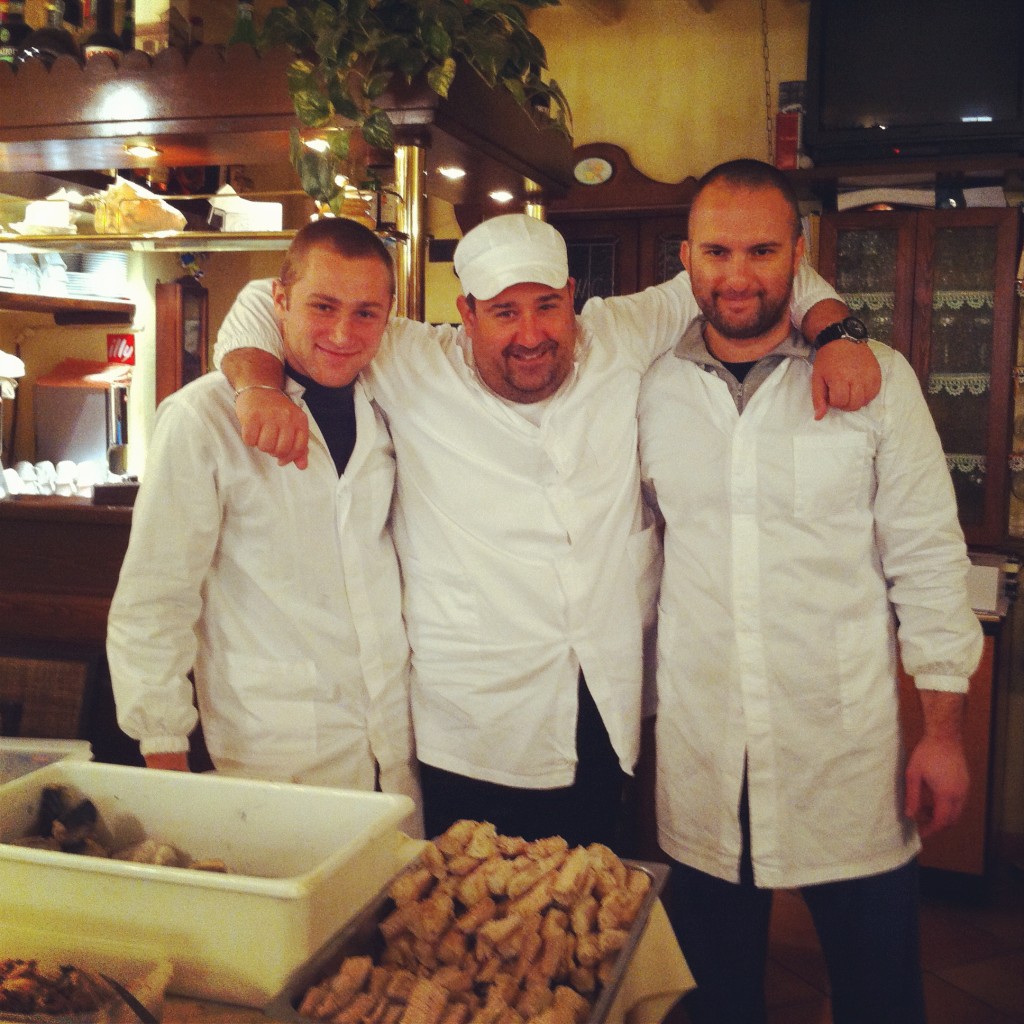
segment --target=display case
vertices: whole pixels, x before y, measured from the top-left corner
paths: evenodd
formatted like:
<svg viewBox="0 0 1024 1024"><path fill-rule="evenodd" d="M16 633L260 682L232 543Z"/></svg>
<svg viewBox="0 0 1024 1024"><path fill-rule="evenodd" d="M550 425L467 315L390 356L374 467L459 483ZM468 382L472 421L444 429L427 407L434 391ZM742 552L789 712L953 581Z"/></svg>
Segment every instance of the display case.
<svg viewBox="0 0 1024 1024"><path fill-rule="evenodd" d="M872 337L898 349L909 359L919 377L946 452L966 539L971 546L998 546L1005 541L1013 345L1015 322L1014 278L1019 236L1019 210L1010 208L858 211L824 215L821 221L819 271L834 284L854 313L865 321Z"/></svg>

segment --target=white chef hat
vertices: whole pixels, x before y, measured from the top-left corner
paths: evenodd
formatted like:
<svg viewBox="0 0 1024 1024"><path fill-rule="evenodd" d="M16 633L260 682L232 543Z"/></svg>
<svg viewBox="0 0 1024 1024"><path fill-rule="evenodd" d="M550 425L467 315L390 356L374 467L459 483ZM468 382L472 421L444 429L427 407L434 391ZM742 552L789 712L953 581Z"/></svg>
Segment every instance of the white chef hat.
<svg viewBox="0 0 1024 1024"><path fill-rule="evenodd" d="M560 233L548 223L523 214L508 214L486 220L467 233L456 247L454 258L455 271L460 280L464 294L483 300L490 299L512 285L526 282L542 284L554 288L562 288L568 280L568 264L566 244Z"/></svg>

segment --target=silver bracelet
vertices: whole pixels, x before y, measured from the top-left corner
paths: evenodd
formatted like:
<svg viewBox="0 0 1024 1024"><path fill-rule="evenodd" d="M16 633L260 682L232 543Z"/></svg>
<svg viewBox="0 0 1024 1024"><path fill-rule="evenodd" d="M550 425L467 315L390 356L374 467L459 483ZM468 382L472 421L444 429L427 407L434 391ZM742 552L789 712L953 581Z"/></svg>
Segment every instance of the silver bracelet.
<svg viewBox="0 0 1024 1024"><path fill-rule="evenodd" d="M248 385L238 389L234 390L234 398L236 401L238 397L247 392L252 390L259 389L271 390L284 394L283 390L279 387L267 384L258 383Z"/></svg>

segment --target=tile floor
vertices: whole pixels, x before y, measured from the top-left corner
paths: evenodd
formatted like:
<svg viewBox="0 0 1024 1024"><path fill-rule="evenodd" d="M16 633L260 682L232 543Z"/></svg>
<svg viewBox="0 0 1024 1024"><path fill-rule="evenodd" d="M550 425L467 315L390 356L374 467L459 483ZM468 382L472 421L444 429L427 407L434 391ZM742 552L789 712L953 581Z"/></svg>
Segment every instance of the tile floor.
<svg viewBox="0 0 1024 1024"><path fill-rule="evenodd" d="M1024 871L1007 861L996 865L985 891L955 892L926 875L922 911L922 953L929 1024L1024 1024ZM766 990L770 1024L832 1024L824 965L810 918L798 894L780 891L774 902ZM670 1024L685 1024L686 1014L676 1010L669 1018Z"/></svg>

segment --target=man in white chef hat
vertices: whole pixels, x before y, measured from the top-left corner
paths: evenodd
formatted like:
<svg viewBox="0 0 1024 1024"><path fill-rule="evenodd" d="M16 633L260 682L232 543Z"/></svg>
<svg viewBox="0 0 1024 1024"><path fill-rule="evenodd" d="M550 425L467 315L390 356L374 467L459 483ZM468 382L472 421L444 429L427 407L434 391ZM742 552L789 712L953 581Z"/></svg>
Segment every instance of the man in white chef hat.
<svg viewBox="0 0 1024 1024"><path fill-rule="evenodd" d="M248 777L403 793L418 798L409 707L408 646L402 621L399 571L388 526L395 466L391 439L360 374L376 351L394 300L394 267L389 253L374 233L354 221L324 220L309 224L295 236L273 288L273 321L284 342L287 399L312 417L308 469L282 468L242 441L233 406L238 397L221 373L207 374L162 402L134 514L131 537L109 616L107 648L119 724L139 745L149 767L188 770L189 736L200 719L211 760L219 771ZM188 677L194 671L197 713Z"/></svg>
<svg viewBox="0 0 1024 1024"><path fill-rule="evenodd" d="M636 409L641 375L699 313L686 274L634 296L592 300L577 317L564 240L553 226L513 213L485 221L466 234L456 248L455 265L464 293L458 300L462 329L394 318L364 378L388 421L398 460L393 532L402 569L405 617L412 651L412 708L428 835L437 835L459 817L492 821L502 833L532 838L561 833L572 845L598 841L617 847L624 786L639 751L645 644L654 616L660 561L655 528L641 501L637 455ZM280 391L280 344L266 281L244 288L220 330L215 357L235 386L265 385L243 393L235 404L246 441L284 462L304 463L307 427L303 413ZM833 404L857 407L875 394L878 366L865 347L837 342L823 352L816 394L824 416L826 389ZM806 266L798 277L790 315L812 339L847 312L833 290Z"/></svg>

